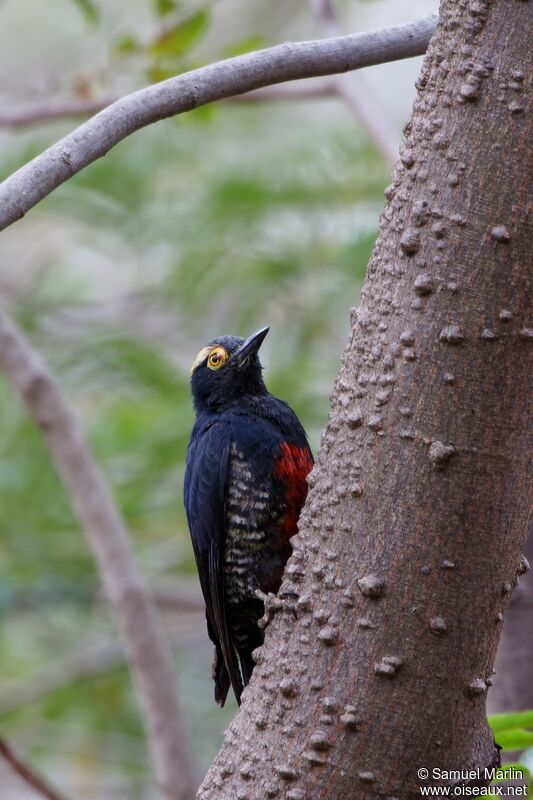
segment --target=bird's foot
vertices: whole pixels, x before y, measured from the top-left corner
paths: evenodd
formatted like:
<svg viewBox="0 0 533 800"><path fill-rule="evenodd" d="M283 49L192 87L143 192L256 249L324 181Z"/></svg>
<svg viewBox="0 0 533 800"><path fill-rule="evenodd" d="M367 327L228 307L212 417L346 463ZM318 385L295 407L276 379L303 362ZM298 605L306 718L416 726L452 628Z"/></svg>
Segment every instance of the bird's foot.
<svg viewBox="0 0 533 800"><path fill-rule="evenodd" d="M271 592L265 593L260 590L256 590L255 594L264 603L264 615L259 619L258 624L259 628L264 630L271 621L276 612L282 610L287 610L296 616L296 604L297 596L292 593L289 594L277 595Z"/></svg>
<svg viewBox="0 0 533 800"><path fill-rule="evenodd" d="M263 630L265 629L272 619L275 613L283 608L283 601L278 596L271 592L265 593L260 590L256 590L255 595L264 603L264 614L258 621L258 627Z"/></svg>

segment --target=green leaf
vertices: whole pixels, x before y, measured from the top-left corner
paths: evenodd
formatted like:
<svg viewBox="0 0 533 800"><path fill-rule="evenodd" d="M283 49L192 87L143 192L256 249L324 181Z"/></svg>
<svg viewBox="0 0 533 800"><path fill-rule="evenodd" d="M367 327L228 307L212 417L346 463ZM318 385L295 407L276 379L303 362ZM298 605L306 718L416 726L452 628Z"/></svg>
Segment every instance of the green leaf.
<svg viewBox="0 0 533 800"><path fill-rule="evenodd" d="M180 122L199 124L205 124L210 123L217 117L217 109L216 104L206 104L208 105L201 106L188 112L180 118Z"/></svg>
<svg viewBox="0 0 533 800"><path fill-rule="evenodd" d="M158 83L160 82L176 76L181 71L177 68L173 69L162 67L158 65L150 65L146 71L147 76L148 80L152 83Z"/></svg>
<svg viewBox="0 0 533 800"><path fill-rule="evenodd" d="M118 38L113 45L113 53L120 56L131 54L139 50L139 43L137 39L130 35L125 35L125 36Z"/></svg>
<svg viewBox="0 0 533 800"><path fill-rule="evenodd" d="M203 9L172 27L164 33L149 47L148 51L153 57L160 58L179 57L188 52L201 37L206 30L209 24L210 18L208 11Z"/></svg>
<svg viewBox="0 0 533 800"><path fill-rule="evenodd" d="M512 730L502 732L497 734L495 738L502 749L507 751L520 750L533 746L533 732L517 728Z"/></svg>
<svg viewBox="0 0 533 800"><path fill-rule="evenodd" d="M248 37L225 48L224 53L225 57L232 57L241 55L253 51L261 49L265 47L265 39L258 35Z"/></svg>
<svg viewBox="0 0 533 800"><path fill-rule="evenodd" d="M517 728L526 728L533 727L533 710L527 710L525 711L504 713L491 715L488 719L488 721L493 733L497 733Z"/></svg>
<svg viewBox="0 0 533 800"><path fill-rule="evenodd" d="M155 8L158 14L162 16L176 10L177 6L177 2L174 0L155 0Z"/></svg>
<svg viewBox="0 0 533 800"><path fill-rule="evenodd" d="M99 20L99 11L97 7L92 0L73 0L80 10L89 24L96 25Z"/></svg>

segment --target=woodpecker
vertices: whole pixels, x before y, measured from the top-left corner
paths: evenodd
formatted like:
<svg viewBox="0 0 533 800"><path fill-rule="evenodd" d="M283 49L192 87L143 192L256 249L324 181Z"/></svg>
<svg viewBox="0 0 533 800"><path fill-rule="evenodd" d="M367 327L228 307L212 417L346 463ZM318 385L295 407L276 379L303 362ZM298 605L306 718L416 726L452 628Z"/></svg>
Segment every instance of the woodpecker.
<svg viewBox="0 0 533 800"><path fill-rule="evenodd" d="M231 685L239 705L243 688L248 684L254 665L251 652L263 643L263 632L258 623L264 613L263 595L278 592L284 567L292 551L290 539L297 531L297 521L307 493L306 478L314 463L305 432L296 415L286 403L270 394L264 384L258 351L269 330L266 326L245 340L234 336L222 336L212 341L200 350L191 367L191 390L196 417L187 453L184 489L184 498L189 528L205 604L208 634L215 647L213 671L215 701L223 707Z"/></svg>

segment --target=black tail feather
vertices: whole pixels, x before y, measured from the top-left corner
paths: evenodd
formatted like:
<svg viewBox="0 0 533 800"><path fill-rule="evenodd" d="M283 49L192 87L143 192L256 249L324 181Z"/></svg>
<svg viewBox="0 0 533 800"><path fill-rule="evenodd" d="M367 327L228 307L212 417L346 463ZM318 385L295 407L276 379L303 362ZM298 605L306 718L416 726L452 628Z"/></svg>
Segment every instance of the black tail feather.
<svg viewBox="0 0 533 800"><path fill-rule="evenodd" d="M217 648L215 648L215 654L213 663L212 676L215 684L214 693L215 700L220 707L224 706L231 683L229 675L222 657L221 653L217 652Z"/></svg>
<svg viewBox="0 0 533 800"><path fill-rule="evenodd" d="M250 651L246 653L239 653L241 671L243 679L244 686L248 685L255 665Z"/></svg>

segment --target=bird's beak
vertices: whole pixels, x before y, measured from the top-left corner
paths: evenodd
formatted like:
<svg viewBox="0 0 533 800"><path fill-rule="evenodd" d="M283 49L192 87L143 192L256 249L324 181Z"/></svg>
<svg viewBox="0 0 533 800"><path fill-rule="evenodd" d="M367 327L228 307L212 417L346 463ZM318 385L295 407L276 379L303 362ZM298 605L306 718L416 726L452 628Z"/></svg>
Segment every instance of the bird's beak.
<svg viewBox="0 0 533 800"><path fill-rule="evenodd" d="M269 326L266 326L250 336L236 352L233 357L236 361L238 366L242 365L247 361L249 357L257 353L261 345L269 331Z"/></svg>

